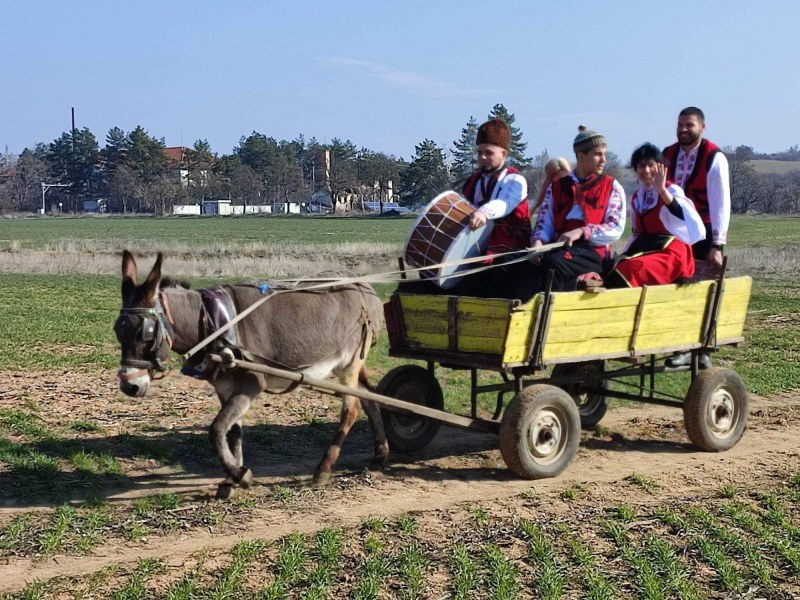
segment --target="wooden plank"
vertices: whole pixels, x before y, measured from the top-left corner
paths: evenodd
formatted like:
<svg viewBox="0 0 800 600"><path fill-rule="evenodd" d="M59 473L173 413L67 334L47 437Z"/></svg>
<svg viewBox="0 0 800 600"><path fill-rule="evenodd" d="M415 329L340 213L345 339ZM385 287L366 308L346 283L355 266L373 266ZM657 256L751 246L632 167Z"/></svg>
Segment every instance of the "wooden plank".
<svg viewBox="0 0 800 600"><path fill-rule="evenodd" d="M448 297L447 314L448 348L453 351L459 351L458 340L458 297Z"/></svg>
<svg viewBox="0 0 800 600"><path fill-rule="evenodd" d="M630 335L619 338L595 338L590 340L579 342L566 342L552 343L548 341L545 343L543 353L543 360L547 361L559 357L574 357L576 362L578 359L585 360L587 356L602 356L610 354L628 354L629 350L628 347Z"/></svg>
<svg viewBox="0 0 800 600"><path fill-rule="evenodd" d="M618 306L603 308L588 308L584 310L564 310L560 305L554 305L554 309L551 318L550 327L572 326L602 322L628 322L632 325L636 313L637 305Z"/></svg>
<svg viewBox="0 0 800 600"><path fill-rule="evenodd" d="M447 335L448 329L448 323L446 313L439 315L428 313L404 312L406 331L408 335L412 335L417 332L422 333L433 333Z"/></svg>
<svg viewBox="0 0 800 600"><path fill-rule="evenodd" d="M491 299L484 299L468 297L458 297L458 308L460 315L467 316L494 318L500 320L506 320L513 304L511 300Z"/></svg>
<svg viewBox="0 0 800 600"><path fill-rule="evenodd" d="M433 334L416 331L409 331L407 334L407 342L409 347L420 348L427 348L431 349L444 350L448 349L449 341L447 333L437 334Z"/></svg>
<svg viewBox="0 0 800 600"><path fill-rule="evenodd" d="M401 294L400 297L404 310L421 310L444 311L446 308L449 296L439 295L407 294Z"/></svg>
<svg viewBox="0 0 800 600"><path fill-rule="evenodd" d="M583 324L572 326L551 327L548 332L545 344L554 343L584 342L588 340L595 339L601 340L606 338L619 339L624 339L628 344L630 340L634 319L633 313L630 319L623 322L606 323L598 322L591 324Z"/></svg>
<svg viewBox="0 0 800 600"><path fill-rule="evenodd" d="M637 307L641 291L640 287L630 289L621 289L607 290L600 294L583 292L558 292L553 294L553 302L554 310L562 311L612 308L625 306Z"/></svg>
<svg viewBox="0 0 800 600"><path fill-rule="evenodd" d="M458 342L458 349L462 352L476 352L490 354L496 354L499 360L502 353L502 347L503 339L495 337L474 337L466 336L462 333L459 333Z"/></svg>
<svg viewBox="0 0 800 600"><path fill-rule="evenodd" d="M646 298L647 298L648 286L643 286L641 295L640 296L640 300L637 306L629 346L631 352L635 352L637 339Z"/></svg>

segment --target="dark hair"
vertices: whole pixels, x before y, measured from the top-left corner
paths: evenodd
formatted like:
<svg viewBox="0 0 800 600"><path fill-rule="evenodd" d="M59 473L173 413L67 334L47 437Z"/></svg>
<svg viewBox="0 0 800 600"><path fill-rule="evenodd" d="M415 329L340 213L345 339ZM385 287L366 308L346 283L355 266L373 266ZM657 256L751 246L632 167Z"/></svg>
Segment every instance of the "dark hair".
<svg viewBox="0 0 800 600"><path fill-rule="evenodd" d="M658 147L650 143L645 143L634 151L631 157L630 167L635 170L640 162L644 162L652 160L658 163L665 164L665 160L661 151Z"/></svg>
<svg viewBox="0 0 800 600"><path fill-rule="evenodd" d="M701 123L704 123L705 119L704 112L699 108L694 106L690 106L685 108L679 113L679 117L688 116L697 116Z"/></svg>

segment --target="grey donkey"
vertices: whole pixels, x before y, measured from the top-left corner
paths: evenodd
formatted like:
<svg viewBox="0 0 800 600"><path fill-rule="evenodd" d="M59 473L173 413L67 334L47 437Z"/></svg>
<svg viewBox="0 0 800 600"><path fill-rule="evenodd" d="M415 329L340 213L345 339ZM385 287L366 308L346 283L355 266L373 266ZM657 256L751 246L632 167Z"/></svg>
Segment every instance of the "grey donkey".
<svg viewBox="0 0 800 600"><path fill-rule="evenodd" d="M356 390L359 385L369 387L363 370L368 351L382 325L382 303L368 284L357 283L322 289L299 289L278 293L236 324L237 347L245 357L253 361L319 378L335 375L340 383ZM208 335L206 308L199 292L162 280L161 269L163 257L160 252L146 280L139 285L135 259L126 249L122 257L122 308L114 327L121 349L121 360L118 374L120 390L131 397L145 396L156 371L165 371L170 351L184 354ZM238 368L217 371L208 377L220 400L221 408L210 427L210 438L228 477L218 485L217 498L228 499L234 487L249 488L252 483L252 471L242 463L242 418L260 393L271 390L284 390L290 386L289 381ZM312 483L320 486L328 481L347 435L363 408L371 424L375 447L375 462L385 465L389 449L378 405L350 395L341 395L342 407L338 429L315 472ZM263 297L264 289L256 285L219 285L239 313Z"/></svg>

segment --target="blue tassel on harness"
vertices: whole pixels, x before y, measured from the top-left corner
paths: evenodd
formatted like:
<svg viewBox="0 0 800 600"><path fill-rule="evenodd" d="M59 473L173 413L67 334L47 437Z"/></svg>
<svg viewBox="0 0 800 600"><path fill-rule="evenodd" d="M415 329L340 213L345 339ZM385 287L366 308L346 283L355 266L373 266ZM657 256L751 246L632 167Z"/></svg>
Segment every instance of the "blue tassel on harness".
<svg viewBox="0 0 800 600"><path fill-rule="evenodd" d="M260 285L259 286L259 290L262 295L266 294L270 291L271 287L268 283L264 283Z"/></svg>

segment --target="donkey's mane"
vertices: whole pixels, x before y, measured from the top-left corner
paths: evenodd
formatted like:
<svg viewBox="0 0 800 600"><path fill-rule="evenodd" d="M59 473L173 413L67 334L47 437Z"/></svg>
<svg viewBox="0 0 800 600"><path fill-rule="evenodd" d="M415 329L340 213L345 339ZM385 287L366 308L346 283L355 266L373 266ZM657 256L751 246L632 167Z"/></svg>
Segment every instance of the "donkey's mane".
<svg viewBox="0 0 800 600"><path fill-rule="evenodd" d="M175 288L190 289L191 285L188 281L182 280L177 279L169 276L166 276L161 279L160 286L162 288Z"/></svg>

